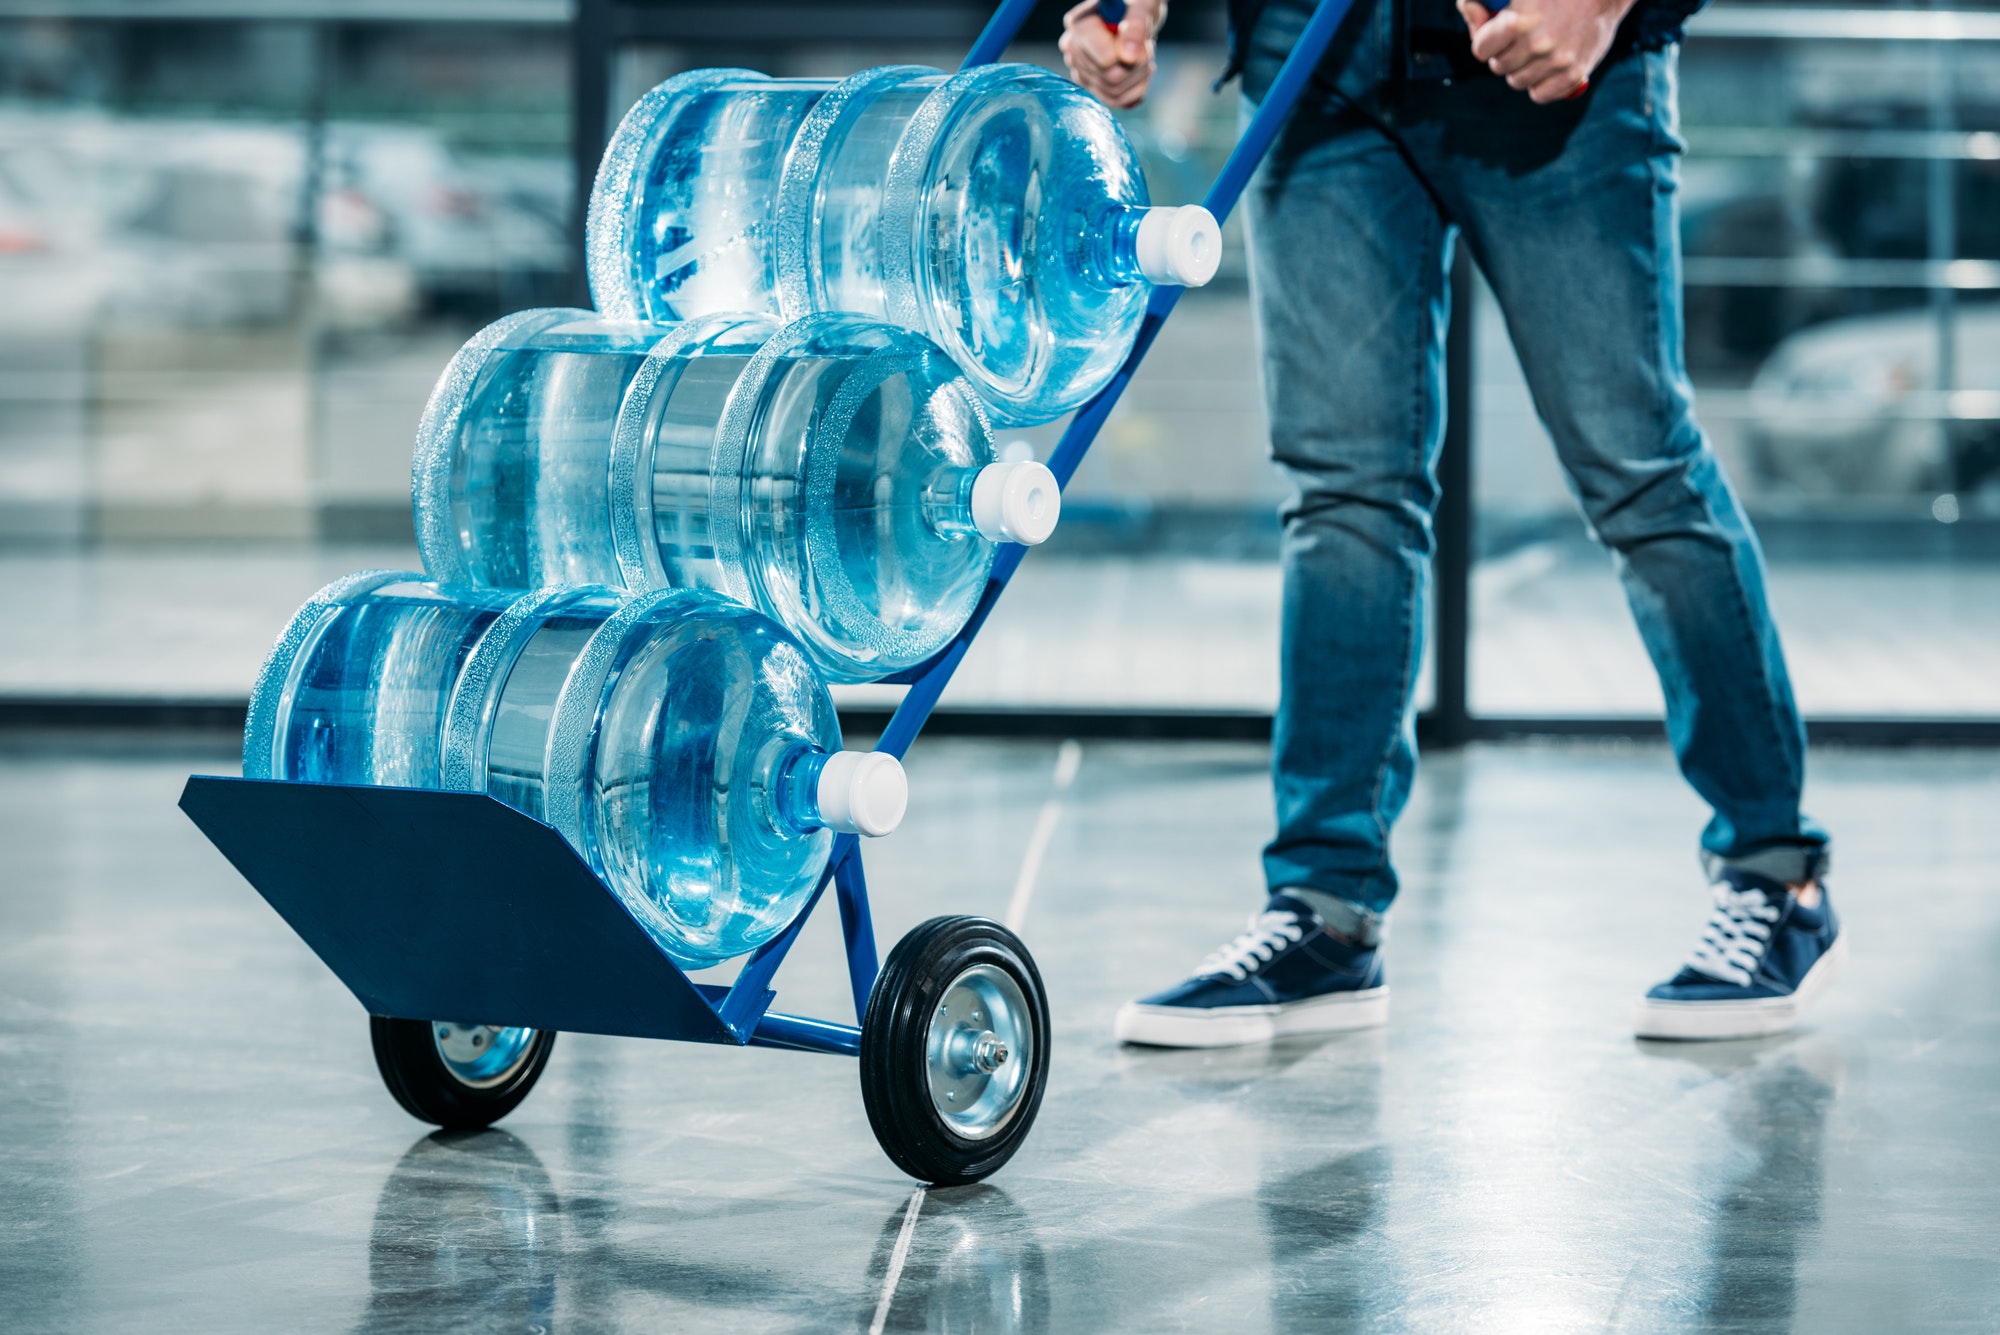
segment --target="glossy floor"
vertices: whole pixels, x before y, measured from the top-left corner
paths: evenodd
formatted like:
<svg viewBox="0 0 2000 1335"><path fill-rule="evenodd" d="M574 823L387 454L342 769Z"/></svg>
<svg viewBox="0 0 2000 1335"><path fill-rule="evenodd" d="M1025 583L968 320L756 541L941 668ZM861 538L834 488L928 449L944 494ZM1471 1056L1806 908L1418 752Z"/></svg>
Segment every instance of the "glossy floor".
<svg viewBox="0 0 2000 1335"><path fill-rule="evenodd" d="M1018 912L1050 986L1058 1033L1052 1082L1035 1135L987 1186L914 1195L870 1139L850 1061L565 1035L540 1087L500 1131L429 1137L379 1087L358 1006L173 808L185 773L229 770L227 752L133 756L16 741L0 762L0 1308L16 1331L992 1330L1133 1331L1989 1330L2000 1324L2000 980L2000 762L1990 753L1817 756L1812 805L1841 837L1836 896L1855 942L1850 974L1797 1037L1694 1047L1634 1043L1625 1029L1630 1000L1688 947L1705 904L1689 846L1702 814L1656 749L1478 749L1428 762L1398 847L1407 882L1390 953L1396 1010L1386 1032L1210 1054L1119 1050L1108 1034L1119 1001L1165 983L1233 930L1253 904L1269 794L1257 748L1085 745L1073 787L1055 796L1055 746L938 742L917 749L909 825L869 850L885 941L937 911ZM836 931L816 922L778 982L786 1007L844 1018ZM1054 830L1038 868L1022 866L1037 826Z"/></svg>

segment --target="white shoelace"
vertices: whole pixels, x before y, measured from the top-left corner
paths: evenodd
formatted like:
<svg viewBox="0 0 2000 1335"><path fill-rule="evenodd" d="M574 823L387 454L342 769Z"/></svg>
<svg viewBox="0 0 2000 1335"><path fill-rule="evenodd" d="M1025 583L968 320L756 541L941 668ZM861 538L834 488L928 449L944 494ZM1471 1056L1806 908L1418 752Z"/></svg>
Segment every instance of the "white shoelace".
<svg viewBox="0 0 2000 1335"><path fill-rule="evenodd" d="M1238 982L1243 981L1251 970L1268 962L1281 947L1302 940L1304 931L1297 914L1288 910L1265 910L1253 915L1245 931L1204 959L1195 969L1194 977L1227 976Z"/></svg>
<svg viewBox="0 0 2000 1335"><path fill-rule="evenodd" d="M1759 891L1738 891L1724 883L1714 888L1715 905L1704 928L1702 939L1686 962L1688 966L1705 975L1741 986L1748 986L1771 939L1772 926L1782 914Z"/></svg>

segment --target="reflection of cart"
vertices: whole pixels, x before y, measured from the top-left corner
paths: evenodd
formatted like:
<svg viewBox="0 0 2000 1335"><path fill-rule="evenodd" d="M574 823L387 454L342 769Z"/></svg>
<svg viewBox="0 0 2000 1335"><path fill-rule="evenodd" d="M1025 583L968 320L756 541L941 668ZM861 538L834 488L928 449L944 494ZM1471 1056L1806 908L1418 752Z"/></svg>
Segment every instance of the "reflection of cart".
<svg viewBox="0 0 2000 1335"><path fill-rule="evenodd" d="M973 1182L1000 1167L1025 1138L1039 1107L1051 1053L1044 986L1025 947L1001 925L974 917L937 917L912 930L879 966L856 837L838 835L820 884L790 927L747 959L729 987L695 983L680 971L556 831L484 794L194 776L180 806L370 1011L376 1061L392 1094L414 1116L448 1127L484 1127L511 1110L534 1086L559 1030L858 1054L868 1119L888 1157L914 1176L935 1183ZM774 1013L769 982L830 883L839 905L858 1026ZM1352 1L1324 0L1204 201L1219 221L1226 218ZM1003 545L979 604L959 635L931 661L888 680L910 686L877 746L899 758L906 753L1027 549ZM1075 415L1048 464L1066 485L1181 292L1157 288L1131 355L1107 388ZM998 59L1034 2L1005 0L965 61L969 67ZM431 1020L437 1016L483 1018L484 1024Z"/></svg>

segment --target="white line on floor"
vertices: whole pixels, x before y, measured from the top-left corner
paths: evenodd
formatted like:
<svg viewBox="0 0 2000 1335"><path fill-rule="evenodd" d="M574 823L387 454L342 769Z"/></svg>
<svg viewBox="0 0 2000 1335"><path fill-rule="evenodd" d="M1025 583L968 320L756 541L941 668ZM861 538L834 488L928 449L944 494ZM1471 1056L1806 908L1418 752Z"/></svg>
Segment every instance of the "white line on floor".
<svg viewBox="0 0 2000 1335"><path fill-rule="evenodd" d="M919 1187L912 1193L906 1210L905 1217L892 1251L880 1298L869 1329L869 1335L882 1335L900 1277L906 1262L925 1195L925 1188Z"/></svg>
<svg viewBox="0 0 2000 1335"><path fill-rule="evenodd" d="M1062 815L1065 794L1076 778L1082 758L1082 747L1072 739L1063 741L1058 750L1053 777L1054 792L1043 805L1032 833L1005 913L1004 922L1009 929L1018 933L1025 919L1046 854Z"/></svg>

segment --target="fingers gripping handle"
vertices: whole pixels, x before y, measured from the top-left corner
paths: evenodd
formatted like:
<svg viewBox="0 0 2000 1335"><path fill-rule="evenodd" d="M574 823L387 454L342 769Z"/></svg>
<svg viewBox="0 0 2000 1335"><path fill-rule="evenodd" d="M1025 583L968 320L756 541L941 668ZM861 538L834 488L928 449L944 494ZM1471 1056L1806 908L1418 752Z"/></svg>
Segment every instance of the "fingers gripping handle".
<svg viewBox="0 0 2000 1335"><path fill-rule="evenodd" d="M1489 17L1496 16L1509 7L1512 0L1476 0L1487 12ZM1585 95L1591 87L1591 80L1587 76L1567 95L1565 100L1574 100ZM1100 3L1100 13L1103 7Z"/></svg>

